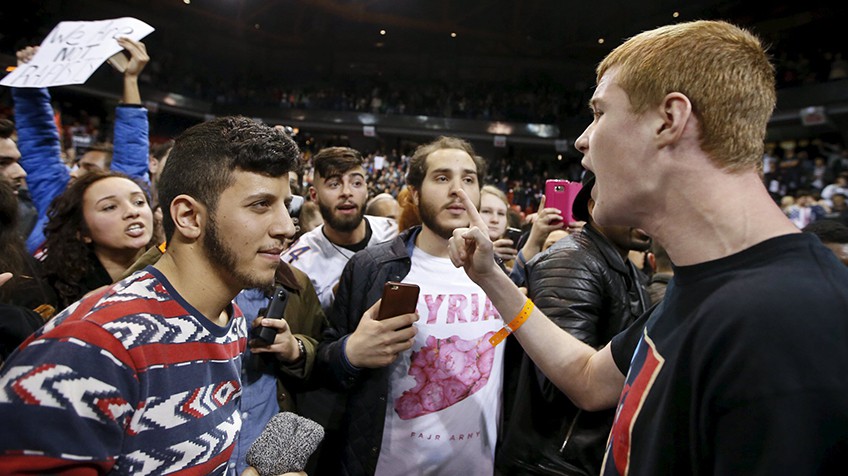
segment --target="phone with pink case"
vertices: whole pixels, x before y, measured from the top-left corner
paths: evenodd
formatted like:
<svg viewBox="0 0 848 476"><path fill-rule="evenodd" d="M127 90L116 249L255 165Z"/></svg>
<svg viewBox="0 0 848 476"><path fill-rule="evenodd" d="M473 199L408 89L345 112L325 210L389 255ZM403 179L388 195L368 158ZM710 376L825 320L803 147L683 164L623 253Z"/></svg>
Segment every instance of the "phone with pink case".
<svg viewBox="0 0 848 476"><path fill-rule="evenodd" d="M582 187L581 182L573 182L562 179L547 179L545 189L545 207L555 208L559 209L564 220L563 227L565 227L574 220L572 214L572 204L575 198Z"/></svg>

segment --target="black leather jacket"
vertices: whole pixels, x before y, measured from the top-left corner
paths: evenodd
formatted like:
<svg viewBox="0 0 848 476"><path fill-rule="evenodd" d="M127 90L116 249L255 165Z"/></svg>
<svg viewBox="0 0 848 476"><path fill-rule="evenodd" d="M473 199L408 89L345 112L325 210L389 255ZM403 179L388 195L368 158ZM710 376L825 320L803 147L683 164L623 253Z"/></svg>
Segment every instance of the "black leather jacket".
<svg viewBox="0 0 848 476"><path fill-rule="evenodd" d="M650 304L645 289L646 278L629 260L625 261L611 243L592 226L587 225L582 232L563 238L527 264L529 298L556 324L584 342L596 348L602 347L646 310ZM540 372L529 358L524 354L516 379L510 386L515 391L506 401L506 427L497 453L496 464L501 474L575 475L599 474L614 411L582 412Z"/></svg>

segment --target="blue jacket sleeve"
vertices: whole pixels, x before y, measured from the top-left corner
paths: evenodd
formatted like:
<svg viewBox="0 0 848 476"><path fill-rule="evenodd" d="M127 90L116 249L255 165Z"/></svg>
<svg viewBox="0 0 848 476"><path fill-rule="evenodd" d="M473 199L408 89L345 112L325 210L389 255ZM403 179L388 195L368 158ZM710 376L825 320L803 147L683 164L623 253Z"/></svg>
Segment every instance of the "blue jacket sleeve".
<svg viewBox="0 0 848 476"><path fill-rule="evenodd" d="M27 174L26 181L33 201L38 211L38 219L35 227L27 239L27 248L31 254L44 242L44 226L47 221L47 210L50 204L66 187L70 177L69 171L61 158L61 145L58 130L54 121L51 99L46 88L12 88L18 144L22 157L20 162Z"/></svg>
<svg viewBox="0 0 848 476"><path fill-rule="evenodd" d="M148 168L149 162L149 127L147 109L141 106L131 105L119 105L116 109L114 132L114 150L111 169L115 171L124 173L134 178L142 180L145 184L149 184Z"/></svg>

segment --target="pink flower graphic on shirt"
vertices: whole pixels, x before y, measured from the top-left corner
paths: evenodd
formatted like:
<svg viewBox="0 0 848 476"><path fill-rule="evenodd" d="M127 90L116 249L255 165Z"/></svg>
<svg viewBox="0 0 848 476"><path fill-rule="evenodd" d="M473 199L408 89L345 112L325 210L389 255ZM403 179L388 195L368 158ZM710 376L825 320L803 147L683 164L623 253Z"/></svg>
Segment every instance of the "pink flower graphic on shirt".
<svg viewBox="0 0 848 476"><path fill-rule="evenodd" d="M395 410L401 419L406 420L442 410L463 400L485 386L491 373L495 351L488 339L495 332L490 332L479 338L466 341L455 335L445 339L437 339L432 336L428 337L424 347L412 353L411 364L408 374L415 379L415 387L405 391L395 403Z"/></svg>

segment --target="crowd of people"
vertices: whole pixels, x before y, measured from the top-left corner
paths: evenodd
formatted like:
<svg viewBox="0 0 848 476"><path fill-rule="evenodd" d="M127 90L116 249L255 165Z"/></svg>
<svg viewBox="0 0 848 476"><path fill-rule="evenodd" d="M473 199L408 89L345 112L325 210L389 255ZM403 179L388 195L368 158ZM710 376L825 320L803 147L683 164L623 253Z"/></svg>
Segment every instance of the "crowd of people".
<svg viewBox="0 0 848 476"><path fill-rule="evenodd" d="M765 145L765 130L776 103L775 73L760 41L746 30L718 21L694 21L647 30L616 47L600 64L590 103L593 119L574 145L584 159L562 173L582 185L568 209L550 206L543 190L551 165L519 160L486 160L463 137L441 136L406 151L361 151L337 144L306 151L286 129L236 115L200 121L168 141L153 141L137 81L150 60L144 42L118 38L129 59L113 124L79 123L60 130L47 88L12 88L13 114L0 122L0 471L4 474L253 474L251 448L277 413L292 412L321 424L325 437L305 464L286 475L409 475L839 474L848 449L848 205L848 150L826 141ZM412 311L391 316L387 288L413 285ZM19 63L27 63L37 49L28 46L17 53ZM292 445L297 433L275 436Z"/></svg>

